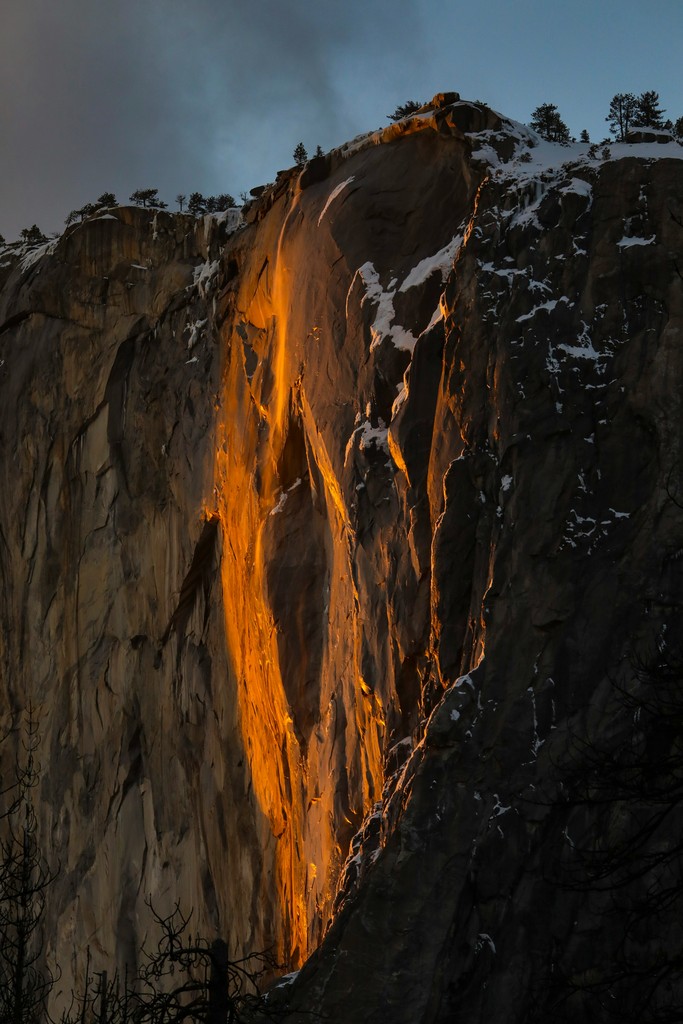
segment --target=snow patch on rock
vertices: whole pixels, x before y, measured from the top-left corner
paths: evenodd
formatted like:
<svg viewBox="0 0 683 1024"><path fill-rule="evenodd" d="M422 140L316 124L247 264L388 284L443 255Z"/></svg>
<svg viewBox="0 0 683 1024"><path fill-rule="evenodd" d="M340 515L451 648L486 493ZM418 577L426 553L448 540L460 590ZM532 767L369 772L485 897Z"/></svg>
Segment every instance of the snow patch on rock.
<svg viewBox="0 0 683 1024"><path fill-rule="evenodd" d="M318 221L318 227L321 223L330 206L346 187L355 180L355 176L353 175L335 187L328 197L324 207L319 216Z"/></svg>
<svg viewBox="0 0 683 1024"><path fill-rule="evenodd" d="M349 295L358 276L365 287L365 294L361 301L361 308L367 300L377 306L375 319L370 329L372 339L369 351L375 350L387 339L397 348L413 352L417 340L413 334L400 325L394 323L395 314L394 305L394 297L397 291L395 278L391 280L387 289L382 288L378 274L372 262L366 262L356 271L349 290ZM347 317L348 315L348 295L347 297Z"/></svg>
<svg viewBox="0 0 683 1024"><path fill-rule="evenodd" d="M198 290L201 297L205 300L215 287L217 282L217 277L220 267L220 261L217 259L212 261L208 260L204 263L199 265L194 268L193 277L193 284Z"/></svg>
<svg viewBox="0 0 683 1024"><path fill-rule="evenodd" d="M19 263L21 273L25 272L33 266L44 256L51 255L55 250L59 239L54 239L29 250L21 257Z"/></svg>
<svg viewBox="0 0 683 1024"><path fill-rule="evenodd" d="M647 246L655 243L656 239L654 235L650 238L636 237L623 237L617 244L619 248L627 248L635 246Z"/></svg>
<svg viewBox="0 0 683 1024"><path fill-rule="evenodd" d="M410 272L406 277L398 290L400 292L405 292L411 288L424 283L435 273L441 273L441 283L445 283L454 261L463 241L463 234L458 234L445 246L434 254L421 260Z"/></svg>

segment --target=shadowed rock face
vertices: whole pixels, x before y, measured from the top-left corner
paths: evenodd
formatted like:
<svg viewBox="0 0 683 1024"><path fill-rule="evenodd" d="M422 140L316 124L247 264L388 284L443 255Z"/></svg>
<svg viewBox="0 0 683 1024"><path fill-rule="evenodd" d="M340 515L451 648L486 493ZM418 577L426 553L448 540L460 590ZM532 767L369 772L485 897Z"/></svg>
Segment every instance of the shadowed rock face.
<svg viewBox="0 0 683 1024"><path fill-rule="evenodd" d="M118 208L72 229L40 255L0 256L1 597L0 682L8 715L32 699L40 708L43 744L42 823L62 866L49 911L49 951L70 978L72 948L133 963L150 923L143 899L195 908L197 930L227 936L232 954L271 945L294 967L319 947L287 992L288 1020L311 1008L341 1022L526 1021L554 972L587 971L610 951L598 901L561 883L568 836L597 827L590 808L560 804L549 782L577 732L609 730L610 679L634 644L656 642L681 613L680 342L683 283L674 263L683 239L680 146L615 146L610 161L589 160L585 147L554 147L486 109L447 95L433 108L283 175L245 213L246 223Z"/></svg>

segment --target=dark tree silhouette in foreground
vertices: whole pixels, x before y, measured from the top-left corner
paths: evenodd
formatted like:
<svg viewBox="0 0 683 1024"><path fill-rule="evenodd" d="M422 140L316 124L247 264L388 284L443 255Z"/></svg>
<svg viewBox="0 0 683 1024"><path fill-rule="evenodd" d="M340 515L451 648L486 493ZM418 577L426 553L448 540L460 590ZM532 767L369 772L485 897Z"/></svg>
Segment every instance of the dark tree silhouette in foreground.
<svg viewBox="0 0 683 1024"><path fill-rule="evenodd" d="M171 914L163 916L148 902L160 935L153 952L142 951L142 964L135 976L127 974L121 983L117 977L110 981L107 972L93 973L88 950L83 995L73 1000L71 1009L63 1018L62 1024L227 1024L240 1024L257 1019L261 1021L274 1019L279 1015L270 1009L267 997L259 990L266 975L271 975L277 967L270 955L259 953L237 960L229 959L227 944L221 940L208 942L193 935L189 930L191 914L185 916L177 903Z"/></svg>
<svg viewBox="0 0 683 1024"><path fill-rule="evenodd" d="M43 858L38 840L38 826L32 797L38 784L40 769L35 757L39 741L38 729L33 710L29 707L13 768L13 778L0 795L3 805L0 817L0 1024L35 1024L44 1019L47 999L55 980L43 962L42 921L49 888L55 877Z"/></svg>
<svg viewBox="0 0 683 1024"><path fill-rule="evenodd" d="M227 944L219 939L210 942L189 932L191 915L184 915L178 903L166 917L156 911L150 900L149 905L160 936L153 952L142 948L139 970L112 977L106 969L95 973L88 949L82 993L72 993L70 1008L62 1013L60 1024L242 1024L247 1021L276 1019L282 1014L271 1007L261 988L265 980L277 971L277 964L268 953L255 953L239 959L230 959ZM3 763L3 787L0 791L0 1024L56 1024L49 1015L47 1001L56 979L45 964L43 941L44 919L56 873L47 864L40 847L34 797L41 776L37 756L39 734L35 714L29 706L10 773ZM0 738L0 752L6 753L12 731Z"/></svg>
<svg viewBox="0 0 683 1024"><path fill-rule="evenodd" d="M156 950L147 954L139 973L141 988L136 997L136 1019L142 1024L173 1024L188 1019L206 1024L234 1024L244 1020L257 1009L262 1010L268 1006L259 989L265 975L273 971L275 964L267 954L254 954L239 960L229 960L227 944L220 939L209 943L192 935L189 929L191 915L185 916L177 903L172 914L163 917L149 903L161 935Z"/></svg>

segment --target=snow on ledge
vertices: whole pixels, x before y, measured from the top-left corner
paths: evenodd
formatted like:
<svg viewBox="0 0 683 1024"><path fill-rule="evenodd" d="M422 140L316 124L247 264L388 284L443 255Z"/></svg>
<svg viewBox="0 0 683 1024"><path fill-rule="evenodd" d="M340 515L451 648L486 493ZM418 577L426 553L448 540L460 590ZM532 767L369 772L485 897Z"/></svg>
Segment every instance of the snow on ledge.
<svg viewBox="0 0 683 1024"><path fill-rule="evenodd" d="M627 248L635 246L644 246L654 244L656 240L654 234L651 238L634 237L623 237L617 244L618 247L623 248Z"/></svg>
<svg viewBox="0 0 683 1024"><path fill-rule="evenodd" d="M357 276L365 287L365 294L360 302L361 308L368 299L377 306L374 323L370 327L372 339L369 351L374 351L385 339L390 340L395 347L412 353L417 340L412 333L400 325L394 324L395 312L393 303L396 292L396 279L392 279L386 291L382 286L373 263L368 261L359 268L353 278L347 296L346 310L348 315L348 301Z"/></svg>
<svg viewBox="0 0 683 1024"><path fill-rule="evenodd" d="M355 180L355 176L353 175L335 187L328 197L324 207L318 218L318 227L319 227L329 207L344 189Z"/></svg>
<svg viewBox="0 0 683 1024"><path fill-rule="evenodd" d="M54 252L60 239L54 239L41 244L34 248L32 248L24 255L20 259L19 265L21 274L25 272L38 262L43 256L50 255Z"/></svg>
<svg viewBox="0 0 683 1024"><path fill-rule="evenodd" d="M445 283L454 261L463 241L463 235L458 233L449 243L436 253L421 260L408 274L399 288L399 292L404 292L427 281L432 274L440 271L442 283Z"/></svg>
<svg viewBox="0 0 683 1024"><path fill-rule="evenodd" d="M358 447L360 451L366 451L372 448L379 449L390 455L388 439L388 429L383 420L379 418L377 427L373 427L371 421L366 419L352 431L345 448L344 467L346 467L353 450L356 439L358 437Z"/></svg>
<svg viewBox="0 0 683 1024"><path fill-rule="evenodd" d="M193 273L193 284L198 290L201 297L205 300L216 283L216 279L220 268L220 259L212 260L207 260L206 262L195 267Z"/></svg>

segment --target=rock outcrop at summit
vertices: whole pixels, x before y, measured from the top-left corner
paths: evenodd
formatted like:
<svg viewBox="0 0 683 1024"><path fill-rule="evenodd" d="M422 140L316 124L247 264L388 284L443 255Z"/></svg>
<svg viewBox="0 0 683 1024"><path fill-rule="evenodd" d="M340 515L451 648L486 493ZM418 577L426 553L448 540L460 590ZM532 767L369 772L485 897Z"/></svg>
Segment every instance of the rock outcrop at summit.
<svg viewBox="0 0 683 1024"><path fill-rule="evenodd" d="M629 838L629 812L620 776L609 799L621 808L606 825L600 800L586 797L586 760L598 767L634 729L619 692L636 701L646 675L632 666L675 643L682 596L681 371L683 148L674 143L612 146L609 160L582 146L554 146L482 106L446 93L421 112L282 175L242 212L202 219L116 207L68 230L62 238L22 257L0 254L1 624L2 701L10 716L31 699L39 709L42 739L41 823L62 865L49 908L49 954L70 980L86 944L96 957L133 963L151 922L144 900L194 907L199 931L225 936L235 955L272 944L299 976L271 996L292 1023L311 1010L339 1022L515 1021L579 1019L595 993L625 992L618 965L667 961L661 933L676 938L677 902L638 919L638 938L630 936L632 906L663 882L656 873L630 883L628 907L605 888L577 883L581 850L609 838L608 853ZM672 810L651 841L665 852L680 825L680 807Z"/></svg>

